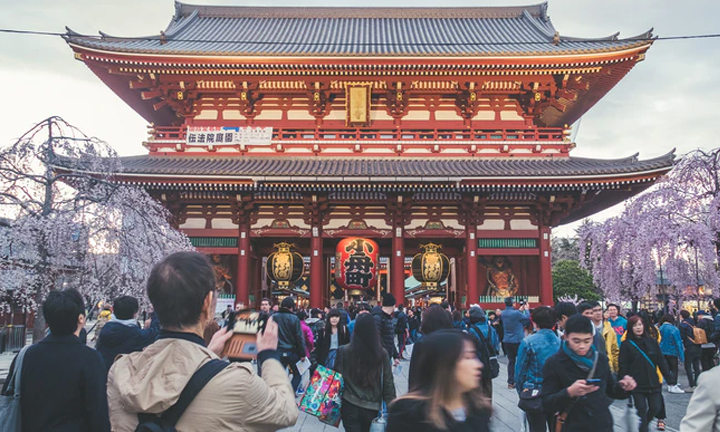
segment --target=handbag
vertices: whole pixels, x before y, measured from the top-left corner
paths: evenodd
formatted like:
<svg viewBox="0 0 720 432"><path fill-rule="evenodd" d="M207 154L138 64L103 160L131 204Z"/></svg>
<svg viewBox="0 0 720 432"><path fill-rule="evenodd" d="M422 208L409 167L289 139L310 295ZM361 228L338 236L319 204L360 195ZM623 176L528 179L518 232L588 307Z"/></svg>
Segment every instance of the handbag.
<svg viewBox="0 0 720 432"><path fill-rule="evenodd" d="M15 367L7 389L7 393L0 396L0 431L7 432L21 432L22 429L21 424L21 376L23 363L25 354L29 346L25 346L19 353L15 361Z"/></svg>
<svg viewBox="0 0 720 432"><path fill-rule="evenodd" d="M534 388L532 389L525 389L519 393L519 397L518 406L521 410L527 413L533 413L542 412L543 407L542 405L541 390L538 388Z"/></svg>
<svg viewBox="0 0 720 432"><path fill-rule="evenodd" d="M380 383L381 395L380 407L378 415L375 419L372 420L369 432L385 432L387 424L387 419L383 410L384 379L384 363L381 367L381 379Z"/></svg>
<svg viewBox="0 0 720 432"><path fill-rule="evenodd" d="M322 365L318 365L299 404L299 410L314 416L324 423L338 428L341 418L342 393L344 385L343 379L341 374Z"/></svg>

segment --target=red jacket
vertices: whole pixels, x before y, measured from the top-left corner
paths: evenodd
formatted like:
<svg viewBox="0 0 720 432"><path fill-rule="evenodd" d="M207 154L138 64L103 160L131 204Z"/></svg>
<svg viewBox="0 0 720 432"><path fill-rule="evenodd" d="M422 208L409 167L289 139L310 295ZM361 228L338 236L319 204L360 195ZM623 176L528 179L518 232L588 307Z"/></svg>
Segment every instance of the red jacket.
<svg viewBox="0 0 720 432"><path fill-rule="evenodd" d="M306 356L309 357L311 352L314 348L314 337L311 328L305 323L306 322L302 320L300 321L305 341Z"/></svg>

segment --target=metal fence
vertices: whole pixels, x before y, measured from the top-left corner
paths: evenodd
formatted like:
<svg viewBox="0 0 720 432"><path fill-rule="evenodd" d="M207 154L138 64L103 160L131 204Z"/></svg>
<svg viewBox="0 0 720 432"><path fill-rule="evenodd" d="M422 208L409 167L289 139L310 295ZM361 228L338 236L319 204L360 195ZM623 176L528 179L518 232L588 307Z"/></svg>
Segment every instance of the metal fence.
<svg viewBox="0 0 720 432"><path fill-rule="evenodd" d="M24 325L9 325L2 328L0 335L0 352L7 352L18 351L25 346L26 338L26 329Z"/></svg>

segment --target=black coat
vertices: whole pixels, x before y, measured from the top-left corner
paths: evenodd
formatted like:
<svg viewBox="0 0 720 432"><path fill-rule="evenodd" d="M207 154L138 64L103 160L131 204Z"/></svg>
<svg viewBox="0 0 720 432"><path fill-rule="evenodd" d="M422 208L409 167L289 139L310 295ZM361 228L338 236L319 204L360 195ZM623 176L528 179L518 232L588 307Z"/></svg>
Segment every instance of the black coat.
<svg viewBox="0 0 720 432"><path fill-rule="evenodd" d="M432 425L427 419L428 408L426 402L417 400L399 399L390 405L387 426L387 432L438 432L442 430ZM450 432L489 432L490 414L488 411L480 410L469 412L465 422L459 423L453 419L449 413L446 413L446 423L449 427L443 431Z"/></svg>
<svg viewBox="0 0 720 432"><path fill-rule="evenodd" d="M653 363L656 367L651 366L651 365L638 349L630 343L630 339L626 339L620 346L619 361L619 371L618 376L621 377L628 375L634 378L637 384L635 392L644 393L660 392L662 389L662 385L657 374L656 368L659 367L662 374L668 381L672 381L672 376L665 359L656 340L649 337L634 341L637 345L647 356Z"/></svg>
<svg viewBox="0 0 720 432"><path fill-rule="evenodd" d="M57 432L97 432L110 431L106 390L106 370L102 358L98 352L81 343L80 339L74 335L62 336L49 335L38 343L27 350L23 363L21 381L21 411L23 431L28 432L52 431ZM8 377L15 371L15 360L13 360ZM2 393L6 391L7 381Z"/></svg>
<svg viewBox="0 0 720 432"><path fill-rule="evenodd" d="M575 401L567 417L564 429L568 431L599 432L613 431L613 419L609 410L610 398L617 399L624 399L629 397L630 393L625 392L617 382L610 370L607 358L604 354L599 354L598 363L594 377L601 379L598 390L578 398L571 398L566 389L577 380L584 380L588 378L588 373L579 368L571 358L562 350L549 358L544 365L542 390L543 406L545 413L551 415L565 411Z"/></svg>
<svg viewBox="0 0 720 432"><path fill-rule="evenodd" d="M271 316L278 326L278 350L288 352L294 352L301 358L306 356L304 337L299 319L294 313L284 308L280 308L280 310Z"/></svg>
<svg viewBox="0 0 720 432"><path fill-rule="evenodd" d="M142 329L138 326L130 326L120 323L114 321L110 321L104 325L97 340L96 349L102 355L107 371L109 370L118 355L141 351L146 347L153 343L160 331L160 323L156 313L151 314L151 325L146 329Z"/></svg>
<svg viewBox="0 0 720 432"><path fill-rule="evenodd" d="M319 333L319 340L316 344L316 359L320 365L326 365L327 357L330 350L331 339L332 333L332 329L330 325L326 323L326 325ZM341 321L338 327L338 347L348 344L350 341L350 336L347 327Z"/></svg>
<svg viewBox="0 0 720 432"><path fill-rule="evenodd" d="M376 327L381 337L381 341L383 346L388 353L388 355L394 359L400 358L394 342L394 330L391 316L385 313L380 306L377 306L373 309L372 314L375 320Z"/></svg>

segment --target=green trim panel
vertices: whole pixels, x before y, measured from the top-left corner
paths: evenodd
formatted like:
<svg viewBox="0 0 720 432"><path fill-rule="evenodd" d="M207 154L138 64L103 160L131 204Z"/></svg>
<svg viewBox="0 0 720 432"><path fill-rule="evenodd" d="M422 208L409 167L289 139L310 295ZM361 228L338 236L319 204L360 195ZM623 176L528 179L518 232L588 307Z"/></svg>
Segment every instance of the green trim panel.
<svg viewBox="0 0 720 432"><path fill-rule="evenodd" d="M190 237L191 244L195 247L224 248L236 248L238 245L238 241L237 237Z"/></svg>
<svg viewBox="0 0 720 432"><path fill-rule="evenodd" d="M478 241L478 248L485 249L522 248L529 249L538 248L538 239L534 238L521 238L519 239L515 238L511 239L503 238L480 238Z"/></svg>

